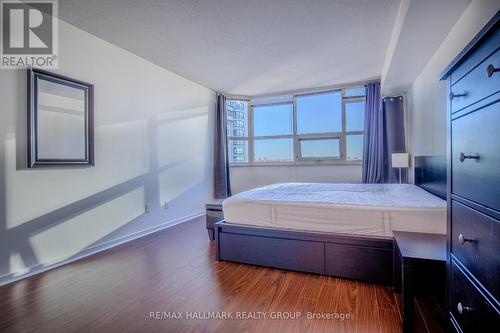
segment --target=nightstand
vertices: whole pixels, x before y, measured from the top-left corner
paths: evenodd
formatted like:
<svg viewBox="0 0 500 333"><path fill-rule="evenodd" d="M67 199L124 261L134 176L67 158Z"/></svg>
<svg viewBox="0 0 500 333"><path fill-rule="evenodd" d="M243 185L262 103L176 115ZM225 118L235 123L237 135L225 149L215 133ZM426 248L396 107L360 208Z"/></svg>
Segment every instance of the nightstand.
<svg viewBox="0 0 500 333"><path fill-rule="evenodd" d="M218 200L215 200L214 202L206 204L206 226L210 240L214 240L214 223L224 220L222 205L223 198Z"/></svg>
<svg viewBox="0 0 500 333"><path fill-rule="evenodd" d="M415 296L420 296L424 298L434 300L440 314L444 317L444 313L443 309L445 302L446 270L446 235L435 234L394 231L394 292L402 294L402 307L403 333L413 332L416 325L415 300Z"/></svg>

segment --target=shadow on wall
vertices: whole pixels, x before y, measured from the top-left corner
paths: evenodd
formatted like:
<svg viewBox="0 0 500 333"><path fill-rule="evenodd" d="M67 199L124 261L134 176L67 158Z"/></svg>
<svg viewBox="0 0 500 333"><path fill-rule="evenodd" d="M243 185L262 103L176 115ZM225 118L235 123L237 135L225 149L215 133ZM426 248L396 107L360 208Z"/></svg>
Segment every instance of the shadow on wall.
<svg viewBox="0 0 500 333"><path fill-rule="evenodd" d="M159 115L153 114L146 120L139 120L146 123L144 158L147 159L147 167L144 173L114 185L33 218L8 223L14 217L8 211L11 207L7 197L12 186L7 184L7 175L33 173L35 179L44 173L61 174L67 170L24 170L26 156L21 155L25 152L25 117L19 116L15 138L5 138L0 148L0 193L4 193L0 198L0 284L68 259L76 258L92 249L107 243L109 244L168 223L177 218L193 213L193 202L203 202L206 198L207 179L211 179L207 165L211 160L211 152L207 150L185 149L186 140L192 137L204 143L205 148L210 137L211 119L209 115L210 106L201 106L191 109L170 111ZM173 128L183 128L183 142L174 141L163 141L170 136L164 131ZM79 176L90 181L94 175L87 169L71 170L72 175ZM165 202L177 208L175 212L165 209ZM101 126L107 131L113 131L113 124ZM65 187L78 186L78 182L72 183L66 180ZM107 170L109 164L101 171L114 173L120 170ZM15 149L9 149L9 143L15 140ZM181 155L175 153L180 147L185 153ZM31 205L27 202L16 203L18 211L20 204ZM100 144L107 144L96 140L96 150ZM187 170L180 178L178 171ZM128 149L118 145L112 149ZM187 126L176 126L187 121ZM9 163L9 159L15 159L14 163ZM120 163L128 163L127 158ZM50 191L40 192L50 195Z"/></svg>

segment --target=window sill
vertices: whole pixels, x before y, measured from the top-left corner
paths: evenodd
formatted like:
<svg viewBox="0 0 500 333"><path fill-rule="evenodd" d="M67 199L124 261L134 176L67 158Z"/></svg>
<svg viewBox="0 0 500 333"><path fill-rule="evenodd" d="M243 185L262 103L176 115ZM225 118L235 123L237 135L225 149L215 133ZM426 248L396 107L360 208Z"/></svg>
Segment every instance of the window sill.
<svg viewBox="0 0 500 333"><path fill-rule="evenodd" d="M272 167L295 166L358 166L362 165L362 161L350 161L328 160L324 160L322 161L305 161L283 162L258 162L250 163L232 164L228 165L232 168L233 167L265 167L269 166Z"/></svg>

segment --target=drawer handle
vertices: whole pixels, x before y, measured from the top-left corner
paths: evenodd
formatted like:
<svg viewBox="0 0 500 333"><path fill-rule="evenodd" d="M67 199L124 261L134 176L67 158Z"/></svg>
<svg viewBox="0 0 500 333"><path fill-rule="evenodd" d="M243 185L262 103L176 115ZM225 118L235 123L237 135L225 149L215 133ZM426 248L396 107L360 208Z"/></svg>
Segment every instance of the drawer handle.
<svg viewBox="0 0 500 333"><path fill-rule="evenodd" d="M458 239L458 240L461 245L465 245L466 242L469 242L472 243L476 241L474 239L466 238L465 238L463 234L459 234Z"/></svg>
<svg viewBox="0 0 500 333"><path fill-rule="evenodd" d="M454 98L467 96L467 93L457 94L452 93L454 92L450 92L449 96L450 100L454 99Z"/></svg>
<svg viewBox="0 0 500 333"><path fill-rule="evenodd" d="M491 64L490 63L487 67L487 73L488 77L491 77L495 72L499 72L500 70L500 68L496 68Z"/></svg>
<svg viewBox="0 0 500 333"><path fill-rule="evenodd" d="M480 156L478 155L467 155L462 152L461 152L459 157L461 162L463 162L467 159L474 159L479 160L480 158Z"/></svg>
<svg viewBox="0 0 500 333"><path fill-rule="evenodd" d="M474 309L473 308L465 306L462 305L460 301L457 305L457 309L458 313L462 315L465 312L470 312Z"/></svg>

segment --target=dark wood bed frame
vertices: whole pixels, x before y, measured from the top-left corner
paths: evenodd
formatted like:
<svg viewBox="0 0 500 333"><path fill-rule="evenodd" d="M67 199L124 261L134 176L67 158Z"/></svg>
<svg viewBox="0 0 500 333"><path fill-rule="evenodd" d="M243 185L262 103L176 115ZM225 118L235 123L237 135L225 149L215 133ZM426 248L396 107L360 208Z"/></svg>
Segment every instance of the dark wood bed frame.
<svg viewBox="0 0 500 333"><path fill-rule="evenodd" d="M391 285L393 276L393 240L380 237L358 236L334 233L276 229L232 224L222 221L215 224L216 261L230 261L289 270L328 275L382 284ZM415 184L442 198L446 196L446 161L444 156L417 156L415 160Z"/></svg>

